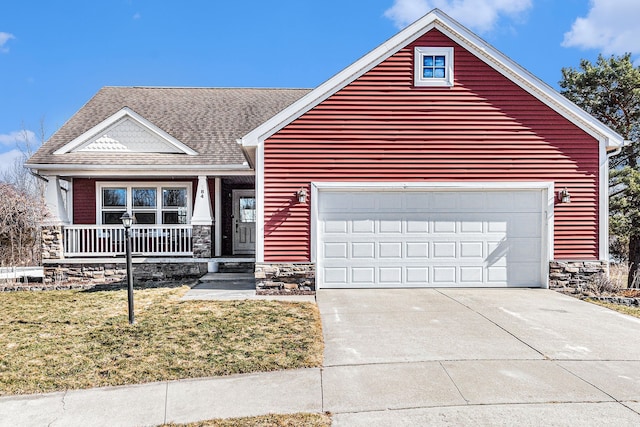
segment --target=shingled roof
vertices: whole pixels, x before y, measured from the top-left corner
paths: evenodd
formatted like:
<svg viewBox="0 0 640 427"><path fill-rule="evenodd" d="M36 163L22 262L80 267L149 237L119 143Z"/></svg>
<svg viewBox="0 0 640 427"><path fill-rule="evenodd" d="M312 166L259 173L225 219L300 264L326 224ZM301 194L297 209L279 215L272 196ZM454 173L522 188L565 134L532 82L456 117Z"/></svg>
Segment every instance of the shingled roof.
<svg viewBox="0 0 640 427"><path fill-rule="evenodd" d="M46 169L46 165L168 165L209 165L213 167L223 165L242 165L246 160L237 140L309 92L308 89L215 88L163 88L141 87L104 87L60 128L27 162L30 167ZM73 152L55 155L54 152L124 108L127 107L176 139L200 154L194 156L182 154L158 153L109 153Z"/></svg>

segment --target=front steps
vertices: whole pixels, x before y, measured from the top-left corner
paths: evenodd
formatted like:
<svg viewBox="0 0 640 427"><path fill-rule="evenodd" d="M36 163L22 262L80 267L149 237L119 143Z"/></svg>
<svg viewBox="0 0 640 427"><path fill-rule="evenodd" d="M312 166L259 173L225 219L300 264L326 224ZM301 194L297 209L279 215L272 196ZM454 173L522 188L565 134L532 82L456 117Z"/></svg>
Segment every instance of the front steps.
<svg viewBox="0 0 640 427"><path fill-rule="evenodd" d="M242 272L219 272L215 273L208 273L201 277L197 286L198 289L217 289L240 290L251 290L255 291L255 280L254 273Z"/></svg>

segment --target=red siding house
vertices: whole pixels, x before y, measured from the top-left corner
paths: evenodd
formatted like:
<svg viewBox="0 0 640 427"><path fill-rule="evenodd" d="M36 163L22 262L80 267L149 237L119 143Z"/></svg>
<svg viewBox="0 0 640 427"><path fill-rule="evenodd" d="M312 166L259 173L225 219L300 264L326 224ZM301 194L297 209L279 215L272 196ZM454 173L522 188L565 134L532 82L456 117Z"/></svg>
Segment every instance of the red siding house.
<svg viewBox="0 0 640 427"><path fill-rule="evenodd" d="M254 261L258 290L312 290L316 288L429 287L543 287L568 285L572 275L606 270L608 255L608 160L624 143L622 138L442 12L434 10L312 91L284 89L194 89L104 88L66 124L29 160L29 167L48 179L48 203L53 214L45 228L45 267L66 275L109 270L103 267L122 254L119 218L124 211L135 214L140 268L186 273L201 274L223 262Z"/></svg>

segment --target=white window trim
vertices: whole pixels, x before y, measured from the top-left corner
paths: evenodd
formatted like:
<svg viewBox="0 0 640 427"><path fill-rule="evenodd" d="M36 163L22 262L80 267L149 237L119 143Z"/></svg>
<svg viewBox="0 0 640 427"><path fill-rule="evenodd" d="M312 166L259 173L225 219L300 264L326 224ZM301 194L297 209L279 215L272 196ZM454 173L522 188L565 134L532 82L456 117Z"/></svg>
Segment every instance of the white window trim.
<svg viewBox="0 0 640 427"><path fill-rule="evenodd" d="M428 87L432 86L439 87L452 87L454 84L454 52L453 47L414 47L414 86L419 87ZM423 60L424 56L436 56L434 55L445 56L445 78L423 78Z"/></svg>
<svg viewBox="0 0 640 427"><path fill-rule="evenodd" d="M193 194L191 182L179 181L156 182L156 181L125 182L121 181L101 181L96 184L96 225L102 225L102 193L103 188L127 188L127 199L125 209L130 215L133 211L132 194L132 188L156 188L157 193L156 200L156 207L155 211L158 215L156 221L156 225L163 225L158 223L161 219L162 209L162 197L161 192L162 188L187 188L187 224L191 224L192 210L192 202Z"/></svg>

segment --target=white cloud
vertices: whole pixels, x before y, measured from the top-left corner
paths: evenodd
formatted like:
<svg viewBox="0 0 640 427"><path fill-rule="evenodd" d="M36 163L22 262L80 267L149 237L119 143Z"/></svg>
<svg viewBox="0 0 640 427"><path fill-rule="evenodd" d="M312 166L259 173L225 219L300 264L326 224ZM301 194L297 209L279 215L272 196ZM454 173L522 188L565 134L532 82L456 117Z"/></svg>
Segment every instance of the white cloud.
<svg viewBox="0 0 640 427"><path fill-rule="evenodd" d="M14 39L16 38L13 34L4 32L0 32L0 51L1 53L5 53L9 52L9 48L5 46L9 40Z"/></svg>
<svg viewBox="0 0 640 427"><path fill-rule="evenodd" d="M0 134L0 145L9 146L15 146L21 143L30 142L37 142L36 134L32 131L28 130L22 130L20 131L14 131L7 134Z"/></svg>
<svg viewBox="0 0 640 427"><path fill-rule="evenodd" d="M12 168L16 160L21 158L23 154L18 148L5 152L0 153L0 179L4 173L4 172Z"/></svg>
<svg viewBox="0 0 640 427"><path fill-rule="evenodd" d="M394 0L394 5L385 12L385 16L391 19L397 27L402 28L415 21L434 8L438 8L463 24L479 32L487 32L492 30L501 16L516 17L531 8L533 0Z"/></svg>
<svg viewBox="0 0 640 427"><path fill-rule="evenodd" d="M570 31L564 34L563 47L576 47L586 49L597 49L606 55L615 54L623 54L629 52L640 53L640 26L637 19L640 15L640 2L636 0L591 0L590 5L591 7L586 17L580 17L575 20Z"/></svg>

